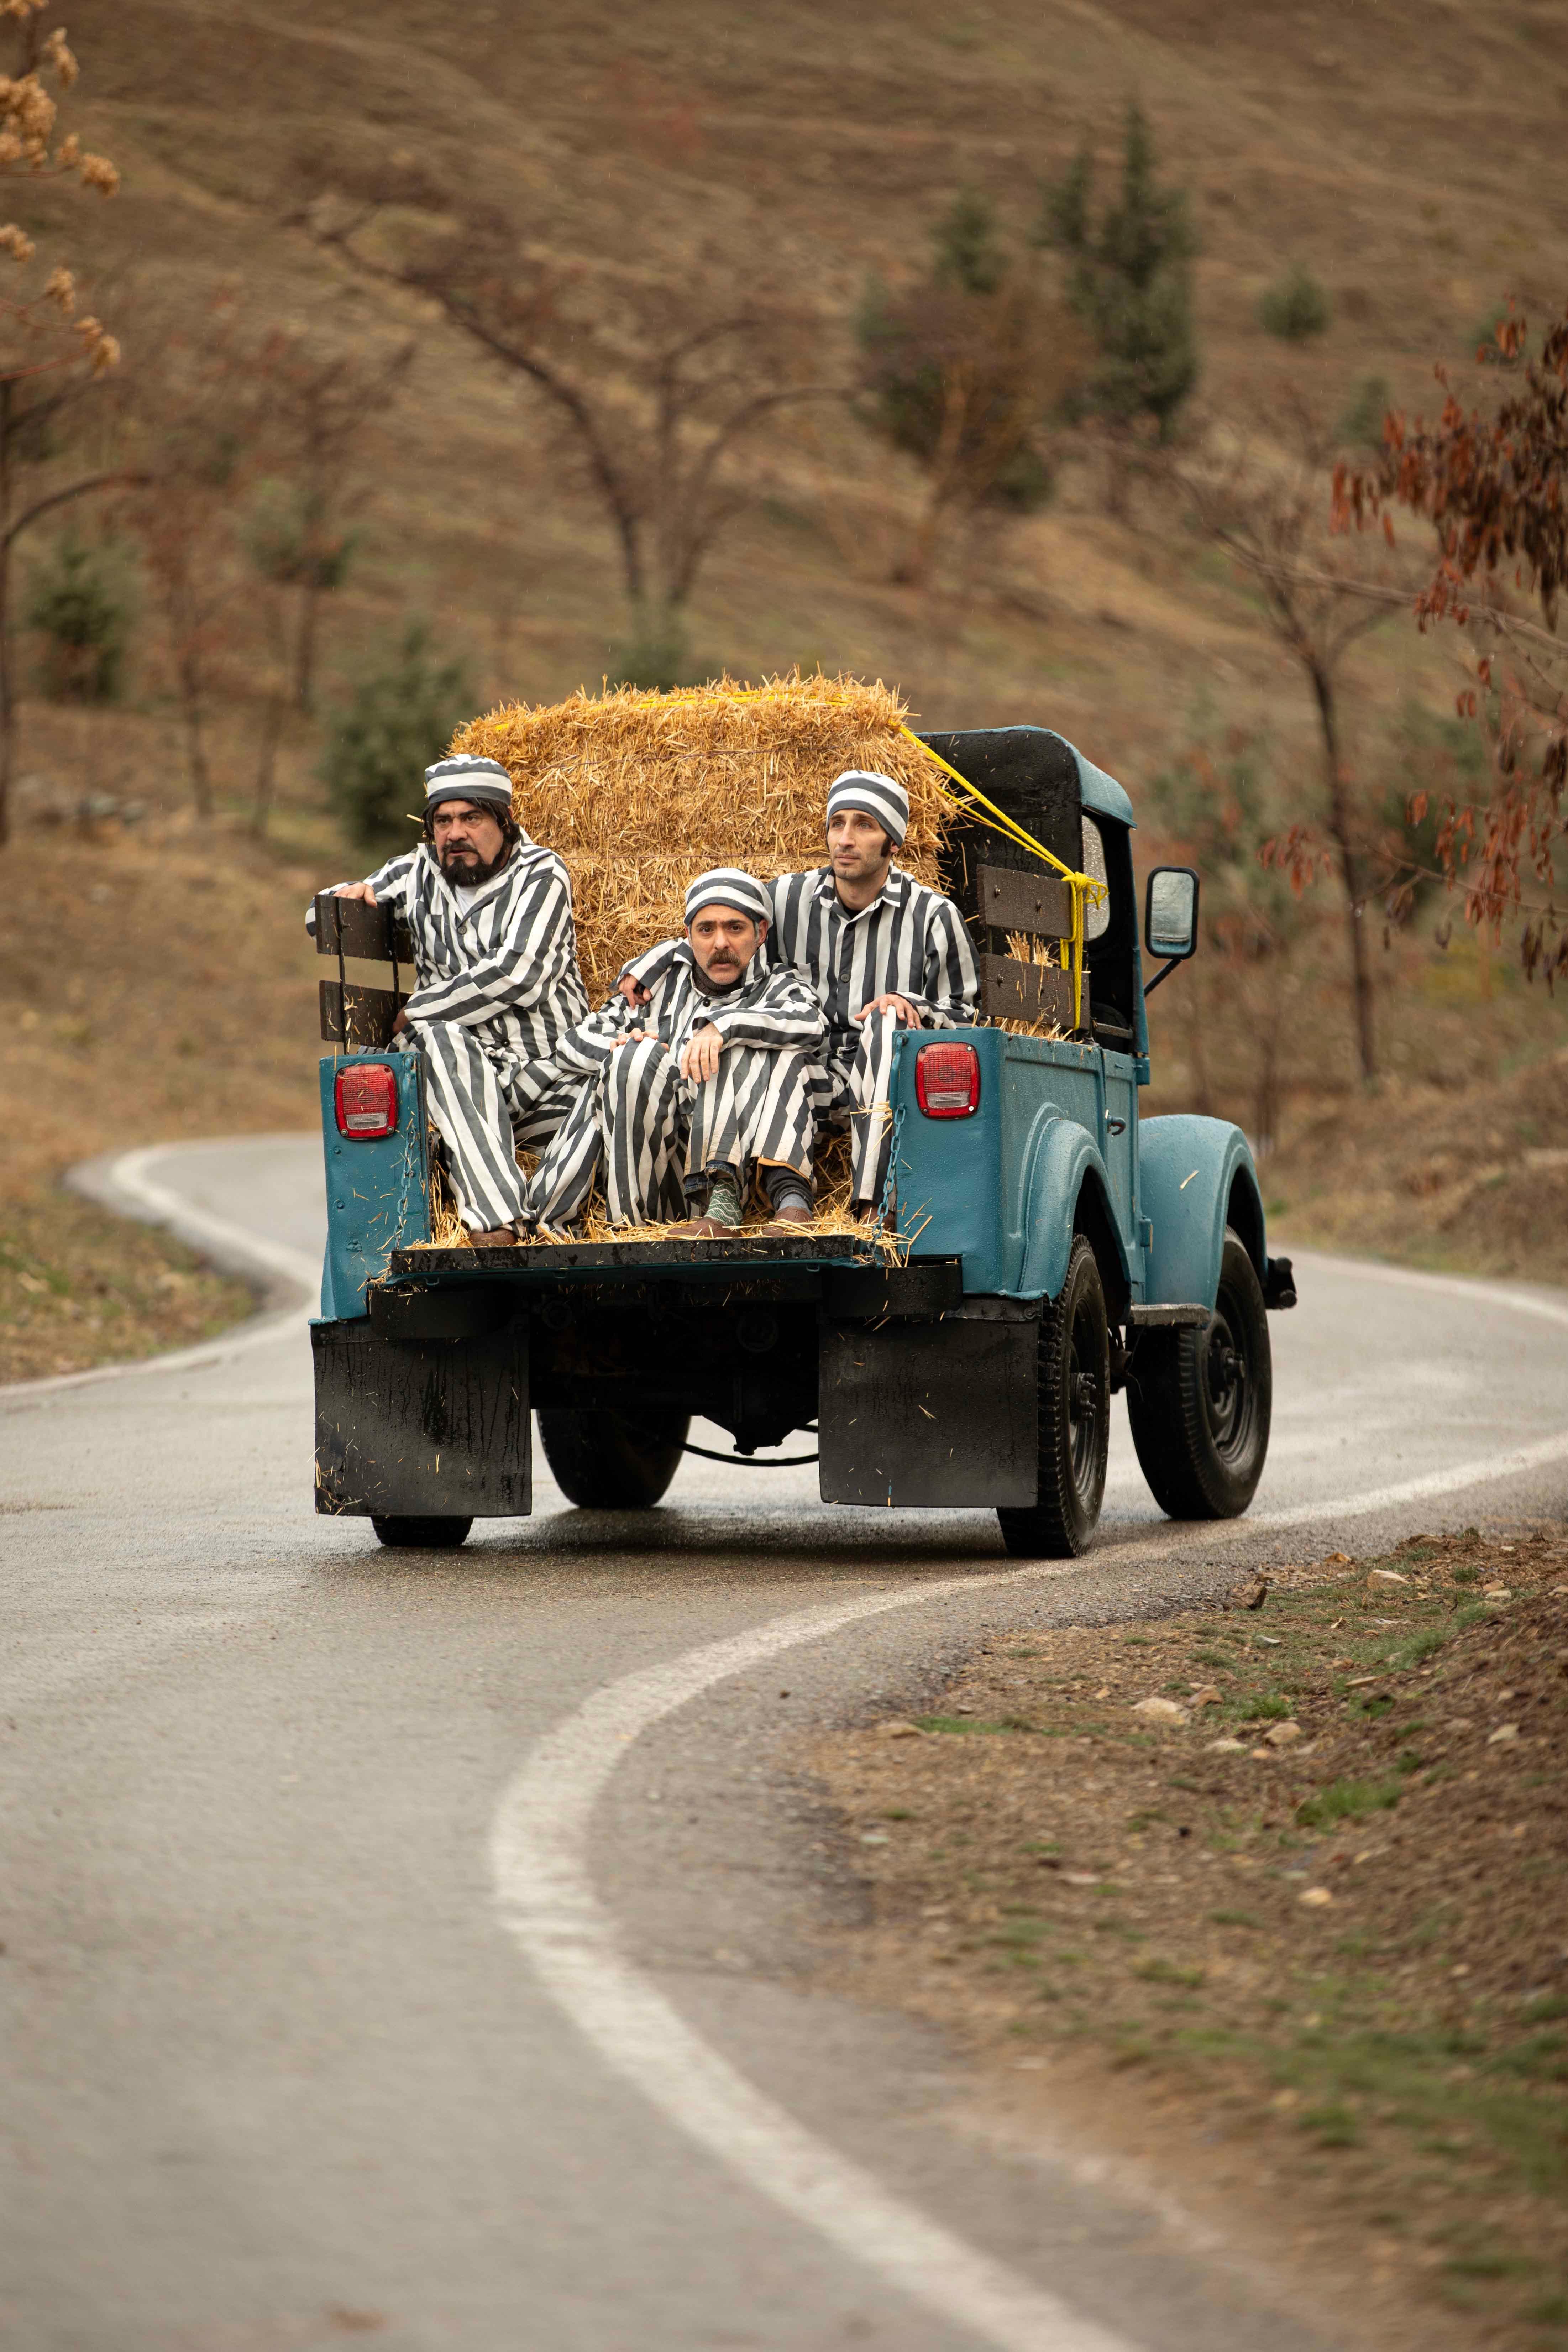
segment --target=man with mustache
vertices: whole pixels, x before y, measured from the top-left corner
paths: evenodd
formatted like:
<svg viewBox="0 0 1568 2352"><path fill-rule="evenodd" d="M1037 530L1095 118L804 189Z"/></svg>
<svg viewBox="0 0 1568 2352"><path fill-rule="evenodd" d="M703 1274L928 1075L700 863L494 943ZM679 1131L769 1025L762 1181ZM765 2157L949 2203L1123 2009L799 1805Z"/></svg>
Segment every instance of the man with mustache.
<svg viewBox="0 0 1568 2352"><path fill-rule="evenodd" d="M516 1160L517 1145L542 1143L557 1125L567 1102L552 1057L558 1040L588 1014L588 1003L577 963L569 878L562 858L525 835L512 816L510 778L495 761L458 753L426 769L423 844L393 859L363 882L336 886L338 894L384 906L405 918L413 933L417 986L394 1024L394 1046L423 1055L429 1114L441 1137L459 1215L475 1246L511 1244L527 1214L527 1181Z"/></svg>
<svg viewBox="0 0 1568 2352"><path fill-rule="evenodd" d="M759 883L736 868L719 868L699 877L686 892L684 937L660 943L658 974L637 1011L618 996L558 1043L559 1066L582 1074L578 1097L541 1160L529 1197L539 1224L560 1229L582 1215L601 1169L608 1218L618 1224L679 1219L693 1237L722 1237L739 1229L753 1170L773 1210L768 1232L784 1234L812 1222L813 1091L819 1079L813 1061L826 1032L825 1018L812 992L789 970L767 970L763 952L770 924L769 902Z"/></svg>

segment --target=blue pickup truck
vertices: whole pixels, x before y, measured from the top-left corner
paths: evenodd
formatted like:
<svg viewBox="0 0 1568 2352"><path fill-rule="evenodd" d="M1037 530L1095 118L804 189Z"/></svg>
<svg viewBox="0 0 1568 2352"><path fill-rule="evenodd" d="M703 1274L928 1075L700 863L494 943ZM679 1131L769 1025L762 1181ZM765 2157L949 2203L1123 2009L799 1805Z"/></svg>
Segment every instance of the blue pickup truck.
<svg viewBox="0 0 1568 2352"><path fill-rule="evenodd" d="M339 968L321 986L323 1035L338 1048L320 1065L330 1224L320 1318L314 1323L317 1509L367 1517L384 1544L459 1545L477 1518L524 1516L531 1510L532 1422L559 1486L580 1507L637 1510L657 1505L676 1474L695 1416L731 1433L739 1462L804 1432L816 1436L823 1501L883 1507L994 1507L1007 1549L1019 1557L1075 1556L1089 1543L1101 1508L1112 1394L1125 1389L1136 1454L1156 1501L1173 1517L1224 1517L1247 1509L1266 1461L1272 1394L1268 1310L1295 1304L1289 1261L1268 1256L1258 1173L1237 1127L1185 1114L1139 1120L1139 1096L1151 1073L1144 1000L1197 946L1198 877L1163 867L1148 877L1141 948L1127 793L1057 733L1023 727L928 735L931 747L1061 862L1100 882L1074 973L1068 886L1007 836L967 818L953 826L943 866L978 949L984 1018L973 1027L901 1034L893 1071L892 1251L868 1235L547 1244L492 1250L431 1246L426 1121L418 1059L379 1049L399 1002L399 942L382 910L326 896L318 901L317 945ZM351 982L347 963L394 961L390 990Z"/></svg>

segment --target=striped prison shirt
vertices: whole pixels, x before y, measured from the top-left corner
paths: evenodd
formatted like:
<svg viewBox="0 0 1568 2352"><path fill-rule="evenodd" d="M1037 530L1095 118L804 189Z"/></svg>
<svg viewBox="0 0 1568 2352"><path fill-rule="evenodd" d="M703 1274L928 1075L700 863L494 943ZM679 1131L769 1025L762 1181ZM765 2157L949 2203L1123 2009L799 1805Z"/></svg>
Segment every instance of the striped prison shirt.
<svg viewBox="0 0 1568 2352"><path fill-rule="evenodd" d="M616 993L603 1010L561 1037L554 1054L561 1070L588 1073L603 1068L619 1039L637 1028L650 1031L677 1055L697 1029L709 1022L718 1030L727 1048L748 1046L772 1051L791 1049L813 1056L820 1048L826 1029L821 1007L801 978L793 970L767 969L754 957L738 986L721 995L709 994L702 987L689 944L683 940L661 941L646 959L655 969L647 1004L633 1009Z"/></svg>
<svg viewBox="0 0 1568 2352"><path fill-rule="evenodd" d="M417 985L405 1010L412 1024L450 1023L471 1028L481 1044L535 1061L550 1057L561 1034L584 1020L589 1009L577 962L569 877L560 856L524 836L500 872L460 898L444 877L429 844L390 860L368 878L377 902L405 914L413 936ZM316 921L312 904L306 923L313 937Z"/></svg>
<svg viewBox="0 0 1568 2352"><path fill-rule="evenodd" d="M921 1026L936 1028L967 1024L975 1018L979 982L973 948L963 919L950 898L919 883L895 865L881 893L865 910L849 910L840 901L831 866L781 876L769 887L774 919L763 951L772 964L792 969L810 982L826 1015L830 1051L836 1058L853 1051L860 1034L854 1015L884 992L898 992L912 1004ZM666 942L627 963L626 972L651 989L668 963L671 943Z"/></svg>

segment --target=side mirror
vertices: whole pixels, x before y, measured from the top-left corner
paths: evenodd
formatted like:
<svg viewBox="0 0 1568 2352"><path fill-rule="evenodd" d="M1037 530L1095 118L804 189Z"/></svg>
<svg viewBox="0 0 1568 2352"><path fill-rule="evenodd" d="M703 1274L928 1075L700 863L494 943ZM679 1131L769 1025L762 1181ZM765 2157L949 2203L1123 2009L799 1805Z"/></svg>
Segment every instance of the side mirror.
<svg viewBox="0 0 1568 2352"><path fill-rule="evenodd" d="M1194 869L1166 866L1153 869L1147 878L1143 942L1150 955L1164 960L1163 968L1144 984L1145 996L1153 991L1179 961L1191 958L1198 944L1199 876Z"/></svg>

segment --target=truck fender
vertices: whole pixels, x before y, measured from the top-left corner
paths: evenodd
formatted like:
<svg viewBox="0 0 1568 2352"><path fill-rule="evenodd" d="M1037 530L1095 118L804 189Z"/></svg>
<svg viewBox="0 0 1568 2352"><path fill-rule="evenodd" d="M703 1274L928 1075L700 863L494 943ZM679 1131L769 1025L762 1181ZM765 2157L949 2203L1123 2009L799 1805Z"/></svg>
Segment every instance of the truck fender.
<svg viewBox="0 0 1568 2352"><path fill-rule="evenodd" d="M1250 1147L1241 1130L1230 1123L1193 1115L1171 1114L1142 1122L1139 1138L1140 1195L1142 1213L1152 1231L1146 1251L1145 1304L1213 1304L1216 1298L1226 1226L1234 1226L1248 1251L1262 1284L1267 1284L1268 1268L1263 1206Z"/></svg>
<svg viewBox="0 0 1568 2352"><path fill-rule="evenodd" d="M1074 1234L1088 1214L1088 1227L1100 1253L1113 1246L1117 1263L1102 1265L1109 1291L1127 1293L1131 1275L1124 1244L1112 1207L1110 1181L1103 1160L1088 1130L1076 1120L1047 1109L1035 1120L1025 1150L1021 1187L1023 1252L1016 1295L1028 1298L1058 1296L1065 1279Z"/></svg>

